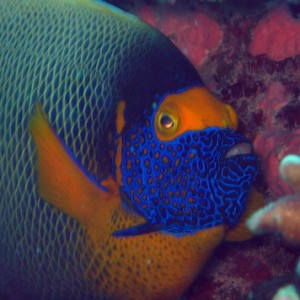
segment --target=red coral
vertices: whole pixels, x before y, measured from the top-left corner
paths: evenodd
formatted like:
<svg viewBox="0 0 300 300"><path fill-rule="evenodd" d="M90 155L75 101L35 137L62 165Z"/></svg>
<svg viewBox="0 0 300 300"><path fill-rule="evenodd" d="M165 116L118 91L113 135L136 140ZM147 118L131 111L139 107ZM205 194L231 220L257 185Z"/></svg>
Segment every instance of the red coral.
<svg viewBox="0 0 300 300"><path fill-rule="evenodd" d="M198 10L196 11L189 10L186 8L182 11L175 7L166 5L158 8L160 9L155 11L155 7L144 6L140 7L136 13L142 19L151 25L157 28L171 39L177 46L190 60L195 66L199 66L211 51L215 50L220 44L223 38L223 32L220 26L216 21L209 17L204 13Z"/></svg>
<svg viewBox="0 0 300 300"><path fill-rule="evenodd" d="M288 104L289 100L286 94L286 88L279 82L274 82L269 85L269 88L265 96L258 102L257 106L262 110L266 121L263 129L259 132L254 141L254 146L256 153L260 155L262 159L262 169L269 187L272 196L277 198L292 192L289 185L280 178L278 169L280 160L289 153L300 154L300 129L289 130L282 128L280 123L278 123L276 117L281 108Z"/></svg>
<svg viewBox="0 0 300 300"><path fill-rule="evenodd" d="M253 36L252 41L249 47L249 50L252 55L266 54L270 58L276 61L280 61L290 57L293 57L300 54L300 23L298 20L294 19L285 6L279 6L272 11L260 21L253 31Z"/></svg>
<svg viewBox="0 0 300 300"><path fill-rule="evenodd" d="M279 176L278 168L280 160L286 155L290 153L296 153L300 154L300 129L290 132L286 130L277 130L273 130L265 131L257 136L254 142L254 147L256 152L261 156L262 160L262 170L265 175L265 178L268 184L269 189L273 198L277 198L287 194L291 194L291 189Z"/></svg>
<svg viewBox="0 0 300 300"><path fill-rule="evenodd" d="M276 127L276 116L280 110L282 108L286 105L288 104L288 100L286 96L286 90L284 86L281 82L277 81L275 81L270 84L267 92L265 97L262 98L257 104L257 108L261 109L263 111L265 119L265 124L264 126L268 128L272 128Z"/></svg>

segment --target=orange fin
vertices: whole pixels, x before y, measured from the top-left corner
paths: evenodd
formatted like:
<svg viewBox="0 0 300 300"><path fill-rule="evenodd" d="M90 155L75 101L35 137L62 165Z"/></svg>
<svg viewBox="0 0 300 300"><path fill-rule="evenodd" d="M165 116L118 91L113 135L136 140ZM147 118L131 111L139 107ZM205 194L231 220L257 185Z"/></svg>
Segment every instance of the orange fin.
<svg viewBox="0 0 300 300"><path fill-rule="evenodd" d="M76 219L82 224L87 226L100 210L105 210L110 200L117 190L113 185L113 180L108 180L104 186L99 185L90 178L81 168L56 134L49 124L40 104L37 104L34 112L30 120L30 129L37 149L38 167L38 189L41 197L49 203L70 216Z"/></svg>
<svg viewBox="0 0 300 300"><path fill-rule="evenodd" d="M120 100L117 107L116 112L116 128L118 135L120 136L125 125L125 119L124 115L126 104L124 100ZM116 180L118 185L121 186L122 184L122 174L120 169L121 165L122 155L122 146L123 148L122 142L122 138L119 136L118 138L117 150L115 158L116 174Z"/></svg>
<svg viewBox="0 0 300 300"><path fill-rule="evenodd" d="M120 135L125 125L125 120L124 115L125 107L126 105L124 100L120 100L122 101L119 101L116 111L117 117L116 121L116 125L117 133Z"/></svg>
<svg viewBox="0 0 300 300"><path fill-rule="evenodd" d="M265 201L264 196L260 193L254 188L253 187L250 194L250 198L247 205L245 212L241 218L236 226L228 231L225 237L225 240L230 241L241 241L249 239L255 235L251 232L250 232L245 223L249 216L260 208L264 207L265 205Z"/></svg>

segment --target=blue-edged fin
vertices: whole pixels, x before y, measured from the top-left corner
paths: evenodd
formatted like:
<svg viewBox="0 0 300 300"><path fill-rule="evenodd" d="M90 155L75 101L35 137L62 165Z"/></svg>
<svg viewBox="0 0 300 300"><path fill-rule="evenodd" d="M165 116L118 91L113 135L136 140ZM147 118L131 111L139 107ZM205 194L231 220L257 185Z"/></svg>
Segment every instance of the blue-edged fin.
<svg viewBox="0 0 300 300"><path fill-rule="evenodd" d="M49 124L40 104L37 104L29 123L34 142L37 150L38 186L38 190L41 197L49 203L70 216L76 219L85 226L89 227L91 222L101 210L104 217L105 211L115 197L112 197L115 192L115 190L111 184L105 190L101 185L97 185L83 170L79 163L75 161L70 152L56 134Z"/></svg>
<svg viewBox="0 0 300 300"><path fill-rule="evenodd" d="M162 224L154 224L149 221L144 222L134 226L119 230L114 232L113 235L117 237L123 237L134 236L160 231L166 227ZM139 215L126 193L124 193L121 188L120 195L121 193L121 195L123 206L129 212L134 215Z"/></svg>
<svg viewBox="0 0 300 300"><path fill-rule="evenodd" d="M250 193L249 200L246 207L245 212L241 218L236 226L228 231L225 237L225 240L230 241L243 241L252 238L254 234L248 229L246 225L246 221L250 216L253 213L259 209L265 206L265 200L264 195L260 193L254 188L253 187Z"/></svg>
<svg viewBox="0 0 300 300"><path fill-rule="evenodd" d="M151 233L155 232L160 231L165 228L160 224L152 224L149 222L144 222L146 223L139 224L139 225L124 229L120 230L114 232L113 235L117 237L123 237L134 236Z"/></svg>

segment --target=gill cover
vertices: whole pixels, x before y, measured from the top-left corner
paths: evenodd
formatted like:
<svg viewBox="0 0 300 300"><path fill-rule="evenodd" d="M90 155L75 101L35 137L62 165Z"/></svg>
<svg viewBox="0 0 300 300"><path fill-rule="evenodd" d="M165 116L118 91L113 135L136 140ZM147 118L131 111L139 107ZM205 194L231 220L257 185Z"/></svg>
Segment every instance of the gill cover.
<svg viewBox="0 0 300 300"><path fill-rule="evenodd" d="M249 141L244 137L234 132L237 126L237 116L231 107L220 102L209 93L206 88L194 87L185 90L181 90L174 94L162 96L154 107L153 112L122 133L122 149L120 167L123 183L120 189L124 204L147 220L144 224L115 232L115 236L124 236L141 234L160 230L175 235L182 235L224 224L229 227L233 227L236 223L244 210L250 188L257 174L257 161L251 150L241 153L237 151L236 155L228 155L229 151L240 144L250 146L246 149L251 149Z"/></svg>

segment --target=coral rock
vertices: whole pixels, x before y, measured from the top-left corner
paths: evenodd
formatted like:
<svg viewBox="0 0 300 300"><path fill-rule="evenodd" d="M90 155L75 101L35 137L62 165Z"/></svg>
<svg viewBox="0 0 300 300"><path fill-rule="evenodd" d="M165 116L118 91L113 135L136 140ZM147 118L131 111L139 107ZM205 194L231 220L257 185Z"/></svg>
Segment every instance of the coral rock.
<svg viewBox="0 0 300 300"><path fill-rule="evenodd" d="M195 66L199 66L205 59L210 52L216 50L222 41L223 37L223 32L220 25L214 20L199 10L195 11L190 10L185 7L182 11L172 6L165 5L156 10L155 7L143 6L135 12L143 20L158 29L171 39L177 46L190 60Z"/></svg>
<svg viewBox="0 0 300 300"><path fill-rule="evenodd" d="M300 244L300 193L295 193L295 194L284 197L275 202L271 203L265 207L259 210L248 219L247 224L250 230L257 234L272 232L279 232L284 238L292 243ZM279 171L282 179L295 188L300 190L300 156L296 155L288 155L280 162Z"/></svg>
<svg viewBox="0 0 300 300"><path fill-rule="evenodd" d="M280 61L290 57L293 57L300 54L300 21L294 19L285 6L279 6L272 11L260 21L253 31L253 36L252 41L249 47L249 50L252 55L266 54L271 60Z"/></svg>
<svg viewBox="0 0 300 300"><path fill-rule="evenodd" d="M279 290L273 298L272 300L300 300L299 295L295 286L293 285L290 285L283 287L280 289Z"/></svg>
<svg viewBox="0 0 300 300"><path fill-rule="evenodd" d="M296 190L300 190L300 156L296 155L288 155L281 161L279 170L280 172L281 177L288 183Z"/></svg>
<svg viewBox="0 0 300 300"><path fill-rule="evenodd" d="M289 103L289 100L284 85L278 81L274 82L271 82L265 96L261 98L257 105L263 112L265 123L260 133L258 133L253 143L255 151L262 158L262 170L265 175L265 178L272 196L277 198L291 193L292 190L288 183L279 177L279 164L285 155L291 153L300 154L300 129L289 130L282 127L276 118L279 111Z"/></svg>
<svg viewBox="0 0 300 300"><path fill-rule="evenodd" d="M262 163L262 170L265 175L265 179L267 183L272 197L276 197L277 198L292 193L292 190L288 183L281 179L279 173L279 164L281 160L286 155L290 153L296 153L300 154L300 129L298 129L291 131L280 129L273 128L275 129L269 129L259 134L254 141L254 148L257 154L261 157Z"/></svg>
<svg viewBox="0 0 300 300"><path fill-rule="evenodd" d="M300 211L300 195L295 195L282 198L276 202L271 203L264 208L258 211L251 216L247 222L247 224L250 230L257 234L268 233L280 233L284 238L292 243L300 244L300 217L299 219Z"/></svg>

